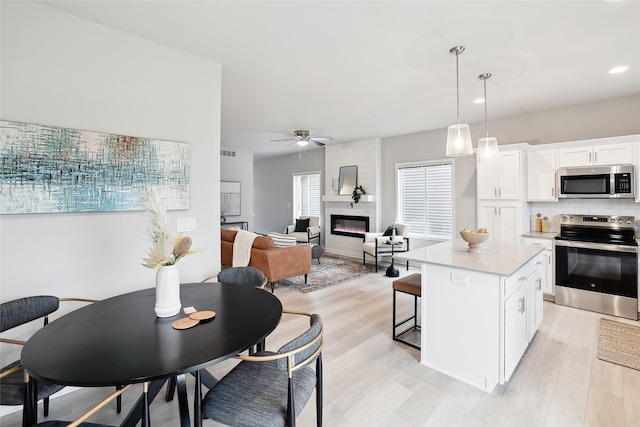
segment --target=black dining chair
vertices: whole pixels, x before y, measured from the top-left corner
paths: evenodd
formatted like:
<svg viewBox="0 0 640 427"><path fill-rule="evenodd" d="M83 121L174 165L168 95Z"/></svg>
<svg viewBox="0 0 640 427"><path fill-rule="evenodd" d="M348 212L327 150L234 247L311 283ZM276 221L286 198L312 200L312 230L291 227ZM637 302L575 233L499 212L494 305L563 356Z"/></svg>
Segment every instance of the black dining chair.
<svg viewBox="0 0 640 427"><path fill-rule="evenodd" d="M323 328L321 319L319 315L286 310L282 313L308 316L310 320L310 327L300 335L281 347L277 352L263 351L253 355L240 355L235 357L242 361L237 365L206 393L202 403L203 415L218 422L238 427L271 426L285 426L294 427L296 417L301 413L315 389L316 393L317 426L322 426L322 364ZM316 361L315 371L310 365Z"/></svg>
<svg viewBox="0 0 640 427"><path fill-rule="evenodd" d="M4 332L35 320L43 318L45 327L49 322L49 315L58 310L61 302L69 301L90 302L96 302L96 300L80 298L59 298L55 296L39 295L17 299L0 304L0 332ZM0 369L0 405L13 406L23 405L24 401L25 377L21 362L18 360ZM64 388L64 385L51 384L30 379L34 382L37 397L35 402L43 400L43 413L45 417L49 415L49 397ZM0 342L9 344L24 345L26 341L7 338L0 338ZM121 406L121 400L119 398L116 406L119 414Z"/></svg>
<svg viewBox="0 0 640 427"><path fill-rule="evenodd" d="M263 289L267 283L267 279L261 271L252 267L230 267L222 270L217 274L217 281L223 283L228 283L253 286ZM209 276L202 281L204 283L215 276Z"/></svg>

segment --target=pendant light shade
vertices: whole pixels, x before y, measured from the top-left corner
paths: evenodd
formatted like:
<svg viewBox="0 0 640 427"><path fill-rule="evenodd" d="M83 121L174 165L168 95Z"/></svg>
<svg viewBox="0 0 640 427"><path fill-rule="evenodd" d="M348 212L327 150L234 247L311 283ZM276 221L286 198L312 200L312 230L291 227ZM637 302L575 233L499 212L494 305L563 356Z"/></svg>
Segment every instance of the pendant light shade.
<svg viewBox="0 0 640 427"><path fill-rule="evenodd" d="M485 128L486 136L479 139L478 148L478 161L488 161L497 159L499 154L498 143L496 137L489 137L488 129L487 112L486 80L491 77L491 73L485 73L478 76L479 79L483 80L484 86L484 95L485 117Z"/></svg>
<svg viewBox="0 0 640 427"><path fill-rule="evenodd" d="M473 154L473 149L471 139L469 126L466 124L461 124L459 118L459 88L458 65L458 56L464 52L465 48L464 46L455 46L448 51L456 57L456 124L449 126L447 135L446 156L450 157L467 156Z"/></svg>

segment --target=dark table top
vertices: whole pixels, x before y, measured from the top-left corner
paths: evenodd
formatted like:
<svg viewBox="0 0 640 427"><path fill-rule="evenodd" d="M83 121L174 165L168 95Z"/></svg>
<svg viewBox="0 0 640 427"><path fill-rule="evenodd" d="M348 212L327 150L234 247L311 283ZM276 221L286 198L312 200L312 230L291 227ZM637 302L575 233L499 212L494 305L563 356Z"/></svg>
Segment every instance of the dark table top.
<svg viewBox="0 0 640 427"><path fill-rule="evenodd" d="M200 369L238 354L264 338L276 328L282 315L282 306L278 298L266 291L248 286L216 283L181 284L182 308L192 306L198 311L211 310L216 312L214 319L185 330L173 330L172 323L185 315L182 311L176 316L168 318L156 318L154 311L155 287L114 297L78 309L52 322L32 336L23 348L21 360L27 372L37 380L73 386L111 386L155 380Z"/></svg>

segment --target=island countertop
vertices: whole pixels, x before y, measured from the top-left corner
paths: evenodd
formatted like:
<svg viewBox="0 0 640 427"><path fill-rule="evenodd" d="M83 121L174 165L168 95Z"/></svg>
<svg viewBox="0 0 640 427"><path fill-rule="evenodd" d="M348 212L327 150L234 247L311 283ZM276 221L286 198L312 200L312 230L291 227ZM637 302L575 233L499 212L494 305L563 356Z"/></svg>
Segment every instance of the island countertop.
<svg viewBox="0 0 640 427"><path fill-rule="evenodd" d="M395 258L423 263L439 265L504 276L510 276L535 256L544 250L543 246L492 242L487 242L487 250L481 253L469 253L467 243L461 239L456 239L451 241L447 241L401 253L396 253Z"/></svg>

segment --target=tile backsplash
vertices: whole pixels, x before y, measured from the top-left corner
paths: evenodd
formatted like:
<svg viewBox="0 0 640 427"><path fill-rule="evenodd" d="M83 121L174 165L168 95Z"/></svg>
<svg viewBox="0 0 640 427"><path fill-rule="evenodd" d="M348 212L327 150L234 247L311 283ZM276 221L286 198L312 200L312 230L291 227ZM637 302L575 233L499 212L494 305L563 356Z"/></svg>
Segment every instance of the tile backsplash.
<svg viewBox="0 0 640 427"><path fill-rule="evenodd" d="M538 212L549 218L551 231L559 231L560 215L565 214L596 215L613 215L634 216L636 221L636 236L640 235L640 203L635 203L631 200L601 199L572 199L568 200L561 200L556 203L538 202L529 202L530 224L535 224L535 217ZM531 229L535 229L534 225Z"/></svg>

